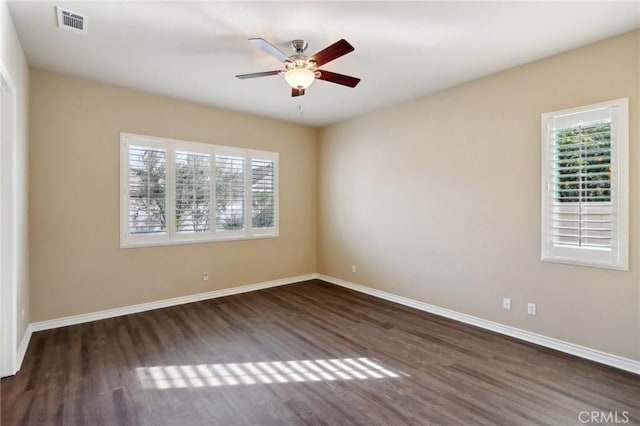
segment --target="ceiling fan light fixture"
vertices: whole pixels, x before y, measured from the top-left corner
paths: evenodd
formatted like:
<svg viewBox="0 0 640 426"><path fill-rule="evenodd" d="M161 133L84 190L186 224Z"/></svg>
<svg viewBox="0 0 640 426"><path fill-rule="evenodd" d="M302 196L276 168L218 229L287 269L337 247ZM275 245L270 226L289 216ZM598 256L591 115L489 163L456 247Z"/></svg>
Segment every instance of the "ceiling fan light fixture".
<svg viewBox="0 0 640 426"><path fill-rule="evenodd" d="M272 44L261 38L252 38L248 40L257 47L282 62L284 66L284 70L278 70L236 75L240 79L249 79L283 74L287 83L292 87L291 96L296 97L304 95L307 88L317 79L353 88L360 82L359 78L317 69L328 63L355 50L346 40L342 39L311 56L304 55L307 43L303 40L294 40L291 45L295 51L294 55L288 56Z"/></svg>
<svg viewBox="0 0 640 426"><path fill-rule="evenodd" d="M292 88L301 89L305 89L309 87L313 82L315 78L314 72L308 69L304 68L294 68L285 72L284 76L287 82Z"/></svg>

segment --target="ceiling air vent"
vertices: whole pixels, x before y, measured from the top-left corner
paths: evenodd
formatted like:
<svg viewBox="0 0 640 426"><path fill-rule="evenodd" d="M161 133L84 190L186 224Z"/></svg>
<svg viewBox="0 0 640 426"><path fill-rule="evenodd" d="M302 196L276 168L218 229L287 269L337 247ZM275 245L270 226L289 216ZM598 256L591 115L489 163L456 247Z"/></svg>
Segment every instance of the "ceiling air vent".
<svg viewBox="0 0 640 426"><path fill-rule="evenodd" d="M56 6L57 13L58 27L64 29L75 32L85 34L87 33L88 21L88 17L79 14L63 8Z"/></svg>

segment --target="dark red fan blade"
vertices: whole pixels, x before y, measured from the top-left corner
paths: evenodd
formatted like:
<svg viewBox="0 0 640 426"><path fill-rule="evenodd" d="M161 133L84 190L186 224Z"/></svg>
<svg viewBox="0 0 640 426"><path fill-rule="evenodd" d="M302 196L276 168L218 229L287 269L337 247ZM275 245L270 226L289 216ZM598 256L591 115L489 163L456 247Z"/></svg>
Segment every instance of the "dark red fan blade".
<svg viewBox="0 0 640 426"><path fill-rule="evenodd" d="M305 93L305 89L303 88L300 89L296 88L292 88L292 97L303 96Z"/></svg>
<svg viewBox="0 0 640 426"><path fill-rule="evenodd" d="M347 54L353 51L354 47L345 40L343 38L337 42L331 45L312 56L309 58L315 61L317 66L319 67L342 56Z"/></svg>
<svg viewBox="0 0 640 426"><path fill-rule="evenodd" d="M316 70L320 72L320 76L316 77L317 79L322 80L328 81L334 83L354 88L360 81L360 79L354 77L322 70Z"/></svg>
<svg viewBox="0 0 640 426"><path fill-rule="evenodd" d="M281 73L281 71L277 70L279 71L270 71L255 73L236 75L237 78L242 79L248 79L252 78L268 76L277 75Z"/></svg>
<svg viewBox="0 0 640 426"><path fill-rule="evenodd" d="M282 62L287 62L289 59L287 55L271 44L265 40L261 38L250 38L249 41L255 46Z"/></svg>

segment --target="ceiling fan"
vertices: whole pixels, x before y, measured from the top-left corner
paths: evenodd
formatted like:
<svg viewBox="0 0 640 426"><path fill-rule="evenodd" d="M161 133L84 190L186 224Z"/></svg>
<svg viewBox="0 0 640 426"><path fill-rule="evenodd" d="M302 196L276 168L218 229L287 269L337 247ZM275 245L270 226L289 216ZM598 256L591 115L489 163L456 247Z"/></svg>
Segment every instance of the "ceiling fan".
<svg viewBox="0 0 640 426"><path fill-rule="evenodd" d="M249 41L255 46L284 63L285 70L278 70L247 74L235 75L240 79L246 79L284 74L285 79L292 88L292 97L302 96L315 79L323 80L353 88L360 82L359 78L322 70L318 68L336 59L353 51L354 47L343 39L310 56L303 55L307 47L307 42L303 40L292 40L291 47L295 50L295 54L288 56L273 45L261 38L250 38Z"/></svg>

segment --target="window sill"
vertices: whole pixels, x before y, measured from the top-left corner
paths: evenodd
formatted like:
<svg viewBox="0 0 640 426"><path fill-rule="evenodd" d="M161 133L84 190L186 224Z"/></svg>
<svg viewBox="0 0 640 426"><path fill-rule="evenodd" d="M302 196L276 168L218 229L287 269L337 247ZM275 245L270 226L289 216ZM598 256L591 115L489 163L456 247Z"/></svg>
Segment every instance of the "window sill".
<svg viewBox="0 0 640 426"><path fill-rule="evenodd" d="M120 248L123 249L168 246L193 244L212 243L216 243L230 241L253 240L260 239L277 238L280 234L277 232L266 234L258 234L249 236L243 235L218 236L215 238L203 238L199 239L195 238L191 239L182 239L167 241L166 240L160 241L120 241Z"/></svg>
<svg viewBox="0 0 640 426"><path fill-rule="evenodd" d="M628 266L622 265L613 264L605 263L599 263L591 261L586 261L575 259L568 258L550 257L544 257L540 259L544 262L560 264L564 264L573 266L577 266L597 268L615 270L622 271L624 272L629 270Z"/></svg>

